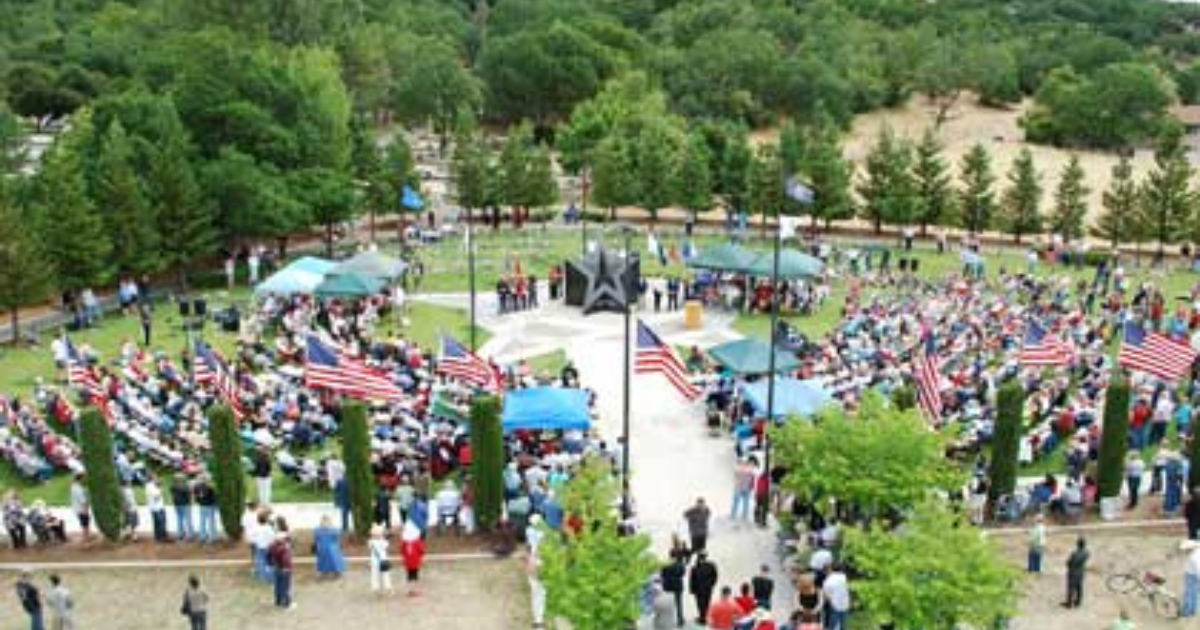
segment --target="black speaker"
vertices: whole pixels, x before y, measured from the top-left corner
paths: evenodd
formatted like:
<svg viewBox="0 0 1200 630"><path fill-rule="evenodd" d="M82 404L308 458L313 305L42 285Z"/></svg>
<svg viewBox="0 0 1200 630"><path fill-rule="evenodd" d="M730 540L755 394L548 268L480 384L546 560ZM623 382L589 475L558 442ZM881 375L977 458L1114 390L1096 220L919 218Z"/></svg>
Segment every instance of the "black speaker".
<svg viewBox="0 0 1200 630"><path fill-rule="evenodd" d="M195 314L199 317L204 317L207 313L207 304L205 299L201 298L197 298L194 302L194 308Z"/></svg>
<svg viewBox="0 0 1200 630"><path fill-rule="evenodd" d="M910 264L911 270L914 274L918 271L919 265L919 259L912 259Z"/></svg>
<svg viewBox="0 0 1200 630"><path fill-rule="evenodd" d="M900 258L898 261L898 268L900 272L907 272L909 265L909 260L905 258Z"/></svg>
<svg viewBox="0 0 1200 630"><path fill-rule="evenodd" d="M186 299L182 299L178 302L179 312L180 316L185 318L190 316L191 312L191 305L190 301Z"/></svg>

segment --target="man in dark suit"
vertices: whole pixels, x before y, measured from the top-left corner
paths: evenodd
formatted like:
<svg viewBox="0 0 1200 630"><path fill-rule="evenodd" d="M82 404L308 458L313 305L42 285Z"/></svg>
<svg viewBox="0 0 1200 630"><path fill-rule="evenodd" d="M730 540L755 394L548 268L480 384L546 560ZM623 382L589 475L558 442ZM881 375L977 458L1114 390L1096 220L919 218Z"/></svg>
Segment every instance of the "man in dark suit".
<svg viewBox="0 0 1200 630"><path fill-rule="evenodd" d="M684 626L683 600L684 586L684 579L686 571L686 566L683 556L678 555L673 558L672 562L663 568L660 572L663 590L672 595L675 603L677 624L679 628Z"/></svg>
<svg viewBox="0 0 1200 630"><path fill-rule="evenodd" d="M697 555L697 560L689 575L689 590L692 594L696 602L698 623L703 627L707 622L707 615L713 592L718 579L718 571L716 565L707 559L706 553L700 551Z"/></svg>

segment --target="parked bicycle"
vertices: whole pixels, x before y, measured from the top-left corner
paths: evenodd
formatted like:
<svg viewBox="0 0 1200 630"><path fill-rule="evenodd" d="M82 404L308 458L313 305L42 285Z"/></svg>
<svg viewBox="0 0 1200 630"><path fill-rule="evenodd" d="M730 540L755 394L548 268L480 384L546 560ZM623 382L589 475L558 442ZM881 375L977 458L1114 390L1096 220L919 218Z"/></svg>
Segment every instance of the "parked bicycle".
<svg viewBox="0 0 1200 630"><path fill-rule="evenodd" d="M1109 576L1106 581L1107 588L1111 591L1122 594L1136 593L1148 599L1155 613L1164 618L1173 619L1178 617L1180 605L1177 597L1165 588L1166 579L1149 571L1142 573L1131 572L1116 573Z"/></svg>

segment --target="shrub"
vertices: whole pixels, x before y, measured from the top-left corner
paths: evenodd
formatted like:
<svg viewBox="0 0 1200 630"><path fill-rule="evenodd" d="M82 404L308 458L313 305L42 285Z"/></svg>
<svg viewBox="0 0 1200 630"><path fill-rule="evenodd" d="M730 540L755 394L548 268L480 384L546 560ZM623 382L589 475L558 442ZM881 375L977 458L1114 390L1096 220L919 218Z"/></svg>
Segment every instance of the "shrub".
<svg viewBox="0 0 1200 630"><path fill-rule="evenodd" d="M213 478L218 501L218 506L223 529L230 540L239 540L242 535L242 524L241 517L246 501L245 477L242 465L242 446L236 420L232 412L226 405L213 407L209 414L209 430L212 452Z"/></svg>
<svg viewBox="0 0 1200 630"><path fill-rule="evenodd" d="M470 413L471 441L473 458L472 469L472 479L475 501L476 518L481 528L490 529L499 523L503 500L503 478L504 454L499 399L493 396L477 396L472 402Z"/></svg>
<svg viewBox="0 0 1200 630"><path fill-rule="evenodd" d="M1098 459L1098 498L1107 498L1119 496L1124 474L1124 461L1128 446L1130 388L1128 382L1121 377L1112 381L1107 390L1100 448Z"/></svg>
<svg viewBox="0 0 1200 630"><path fill-rule="evenodd" d="M1193 425L1191 436L1191 440L1189 450L1189 461L1190 459L1188 486L1189 492L1193 489L1200 488L1200 438L1197 430Z"/></svg>
<svg viewBox="0 0 1200 630"><path fill-rule="evenodd" d="M122 499L114 461L114 451L111 433L108 424L97 409L91 408L82 412L80 419L82 459L86 472L85 480L91 503L92 513L97 527L108 540L115 541L120 540L123 521Z"/></svg>
<svg viewBox="0 0 1200 630"><path fill-rule="evenodd" d="M346 482L354 530L359 537L366 538L370 533L375 489L370 463L370 440L366 409L361 403L349 403L342 408L341 426L343 457L346 469Z"/></svg>
<svg viewBox="0 0 1200 630"><path fill-rule="evenodd" d="M990 498L994 500L1002 496L1011 495L1015 488L1019 449L1021 436L1023 407L1025 394L1021 385L1013 380L1001 386L998 397L997 419L993 436L992 457L990 468Z"/></svg>
<svg viewBox="0 0 1200 630"><path fill-rule="evenodd" d="M914 389L908 386L904 386L895 389L891 393L891 402L896 408L902 411L906 411L916 406L916 397Z"/></svg>

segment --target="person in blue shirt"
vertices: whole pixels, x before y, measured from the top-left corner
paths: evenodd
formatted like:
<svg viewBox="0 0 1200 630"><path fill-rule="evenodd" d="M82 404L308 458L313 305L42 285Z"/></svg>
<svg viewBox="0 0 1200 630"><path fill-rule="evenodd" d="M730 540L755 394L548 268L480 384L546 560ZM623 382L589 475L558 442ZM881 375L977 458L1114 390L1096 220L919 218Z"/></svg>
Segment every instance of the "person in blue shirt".
<svg viewBox="0 0 1200 630"><path fill-rule="evenodd" d="M1177 406L1174 413L1174 418L1178 435L1185 435L1189 433L1192 413L1192 404L1190 400L1184 398Z"/></svg>
<svg viewBox="0 0 1200 630"><path fill-rule="evenodd" d="M561 530L563 524L564 512L562 507L556 498L555 493L551 491L542 505L542 513L547 526L555 530Z"/></svg>
<svg viewBox="0 0 1200 630"><path fill-rule="evenodd" d="M415 524L420 532L423 539L426 536L429 519L429 511L427 497L422 493L418 493L414 498L412 505L409 512L409 520Z"/></svg>
<svg viewBox="0 0 1200 630"><path fill-rule="evenodd" d="M316 559L316 569L321 579L334 579L339 577L346 571L346 562L341 547L341 531L333 527L331 518L327 515L321 517L320 525L314 532L314 544Z"/></svg>

